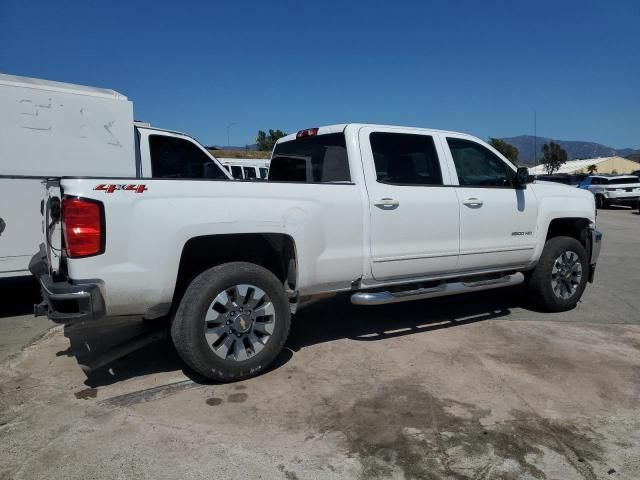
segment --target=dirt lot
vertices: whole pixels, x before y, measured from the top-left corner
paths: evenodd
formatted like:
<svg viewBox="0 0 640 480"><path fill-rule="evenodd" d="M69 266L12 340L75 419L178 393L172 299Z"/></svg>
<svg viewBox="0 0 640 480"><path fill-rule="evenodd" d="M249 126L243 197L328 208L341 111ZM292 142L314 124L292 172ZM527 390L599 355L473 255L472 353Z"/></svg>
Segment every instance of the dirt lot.
<svg viewBox="0 0 640 480"><path fill-rule="evenodd" d="M19 353L4 354L0 377L0 478L5 479L232 479L397 478L420 479L640 479L640 277L640 216L626 209L601 211L598 222L606 237L596 279L575 311L552 315L531 311L517 289L382 307L354 307L342 298L315 306L296 317L288 348L270 372L248 381L226 385L204 384L183 368L170 346L160 341L87 378L80 369L59 326ZM28 329L16 335L17 321L34 322L30 316L16 317L10 308L0 323L18 344L37 335Z"/></svg>

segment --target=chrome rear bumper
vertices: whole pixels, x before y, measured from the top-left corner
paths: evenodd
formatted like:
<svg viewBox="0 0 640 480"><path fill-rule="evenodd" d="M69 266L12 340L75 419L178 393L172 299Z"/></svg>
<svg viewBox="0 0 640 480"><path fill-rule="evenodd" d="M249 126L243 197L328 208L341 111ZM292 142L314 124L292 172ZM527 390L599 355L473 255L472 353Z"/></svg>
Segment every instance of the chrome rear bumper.
<svg viewBox="0 0 640 480"><path fill-rule="evenodd" d="M35 307L34 311L36 315L47 314L49 319L57 323L76 323L98 319L105 316L105 305L98 283L72 283L68 281L55 281L49 274L46 257L42 250L32 257L29 268L33 276L37 278L41 287L43 302Z"/></svg>

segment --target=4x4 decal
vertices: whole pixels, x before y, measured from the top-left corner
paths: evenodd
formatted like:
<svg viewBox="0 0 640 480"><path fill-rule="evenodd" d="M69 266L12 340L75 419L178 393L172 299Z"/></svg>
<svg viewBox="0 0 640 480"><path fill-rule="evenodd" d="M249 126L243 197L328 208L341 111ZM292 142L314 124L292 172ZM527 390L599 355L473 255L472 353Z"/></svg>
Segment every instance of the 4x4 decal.
<svg viewBox="0 0 640 480"><path fill-rule="evenodd" d="M136 193L142 193L147 190L146 185L142 184L98 184L93 190L100 191L105 191L105 193L111 193L122 190L127 191L133 191Z"/></svg>

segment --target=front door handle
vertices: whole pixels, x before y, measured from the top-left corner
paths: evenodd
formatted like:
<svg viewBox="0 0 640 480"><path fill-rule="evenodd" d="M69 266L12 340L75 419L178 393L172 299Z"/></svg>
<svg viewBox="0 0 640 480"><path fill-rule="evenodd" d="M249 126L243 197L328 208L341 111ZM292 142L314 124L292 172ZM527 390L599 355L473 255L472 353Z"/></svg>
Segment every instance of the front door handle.
<svg viewBox="0 0 640 480"><path fill-rule="evenodd" d="M394 208L399 206L399 201L391 198L383 198L379 200L374 202L374 205L381 208Z"/></svg>
<svg viewBox="0 0 640 480"><path fill-rule="evenodd" d="M483 204L483 200L475 197L471 197L466 199L462 201L462 203L467 206L472 207L481 207Z"/></svg>

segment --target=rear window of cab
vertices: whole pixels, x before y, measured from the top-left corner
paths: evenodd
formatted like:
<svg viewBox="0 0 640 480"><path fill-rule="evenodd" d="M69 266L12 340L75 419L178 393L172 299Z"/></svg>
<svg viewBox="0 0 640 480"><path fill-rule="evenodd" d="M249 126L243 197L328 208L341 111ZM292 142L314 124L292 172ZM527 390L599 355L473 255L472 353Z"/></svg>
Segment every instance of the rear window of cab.
<svg viewBox="0 0 640 480"><path fill-rule="evenodd" d="M277 144L274 149L270 165L268 179L272 181L280 181L306 183L350 183L351 181L345 138L343 133L332 133L323 135L307 136Z"/></svg>

